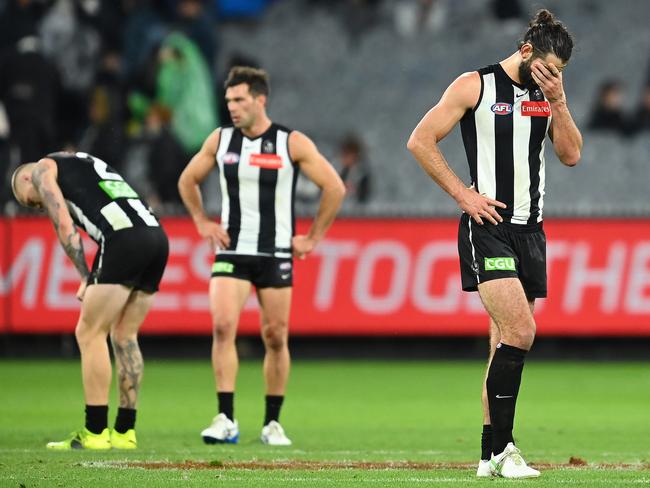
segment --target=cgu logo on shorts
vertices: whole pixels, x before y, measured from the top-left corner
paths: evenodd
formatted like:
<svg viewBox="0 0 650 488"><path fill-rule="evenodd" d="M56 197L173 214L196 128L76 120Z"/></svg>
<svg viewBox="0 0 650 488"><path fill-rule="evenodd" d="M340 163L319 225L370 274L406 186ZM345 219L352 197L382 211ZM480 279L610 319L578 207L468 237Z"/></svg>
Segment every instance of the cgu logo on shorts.
<svg viewBox="0 0 650 488"><path fill-rule="evenodd" d="M492 112L496 114L497 115L507 115L511 113L512 113L513 109L512 105L508 103L503 102L499 102L492 105L491 108Z"/></svg>
<svg viewBox="0 0 650 488"><path fill-rule="evenodd" d="M212 272L215 273L226 273L230 274L234 272L234 265L233 263L225 262L215 262L212 267Z"/></svg>
<svg viewBox="0 0 650 488"><path fill-rule="evenodd" d="M510 257L499 257L489 258L485 257L485 270L488 271L495 270L506 271L504 270L516 271L514 258Z"/></svg>

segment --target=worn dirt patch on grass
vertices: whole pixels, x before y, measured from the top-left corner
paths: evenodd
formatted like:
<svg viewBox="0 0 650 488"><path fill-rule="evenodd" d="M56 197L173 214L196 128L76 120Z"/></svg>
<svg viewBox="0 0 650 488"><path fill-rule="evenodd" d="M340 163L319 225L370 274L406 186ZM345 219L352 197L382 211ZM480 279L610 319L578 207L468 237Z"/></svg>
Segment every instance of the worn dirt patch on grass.
<svg viewBox="0 0 650 488"><path fill-rule="evenodd" d="M170 462L166 461L144 462L137 461L129 462L105 462L101 465L128 468L159 470L235 470L239 469L252 470L347 470L355 469L364 470L439 470L443 469L460 470L476 469L476 463L426 462L395 461L379 462L349 461L315 461L301 460L279 461L244 461L240 462L228 461L197 461L188 460L181 462ZM623 463L591 464L582 459L573 457L566 463L530 463L533 467L541 469L621 469L650 470L650 464L627 464Z"/></svg>

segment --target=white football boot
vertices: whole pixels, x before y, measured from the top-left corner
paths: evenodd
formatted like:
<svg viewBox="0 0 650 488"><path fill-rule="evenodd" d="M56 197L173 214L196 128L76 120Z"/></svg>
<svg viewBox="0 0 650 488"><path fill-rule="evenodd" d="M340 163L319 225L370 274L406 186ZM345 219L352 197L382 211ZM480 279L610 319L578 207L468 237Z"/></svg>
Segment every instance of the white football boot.
<svg viewBox="0 0 650 488"><path fill-rule="evenodd" d="M270 421L267 425L263 427L261 434L261 439L262 443L269 445L276 446L288 446L292 444L291 440L287 437L281 425L276 421Z"/></svg>
<svg viewBox="0 0 650 488"><path fill-rule="evenodd" d="M490 461L488 460L480 460L478 466L476 474L477 477L492 477L492 471L490 465Z"/></svg>
<svg viewBox="0 0 650 488"><path fill-rule="evenodd" d="M509 442L503 452L495 456L493 454L490 463L490 467L493 475L506 478L534 478L540 476L540 472L528 466L521 455L519 449L511 442Z"/></svg>
<svg viewBox="0 0 650 488"><path fill-rule="evenodd" d="M210 426L202 431L201 434L203 441L207 444L227 443L232 444L237 444L239 436L238 423L229 419L223 412L215 416Z"/></svg>

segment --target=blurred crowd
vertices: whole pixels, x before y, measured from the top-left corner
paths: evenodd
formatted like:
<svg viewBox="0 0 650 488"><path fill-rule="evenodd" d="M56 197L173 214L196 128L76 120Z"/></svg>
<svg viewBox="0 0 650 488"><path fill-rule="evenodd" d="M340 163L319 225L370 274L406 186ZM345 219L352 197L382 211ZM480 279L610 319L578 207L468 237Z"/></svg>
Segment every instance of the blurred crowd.
<svg viewBox="0 0 650 488"><path fill-rule="evenodd" d="M176 212L181 207L176 182L181 171L209 133L221 124L231 122L223 100L222 84L228 70L235 65L259 66L258 61L236 53L229 53L226 61L220 64L219 21L253 19L261 15L270 0L0 0L0 170L4 183L0 192L0 205L11 213L15 208L8 182L13 169L23 162L34 161L50 152L62 149L89 152L103 159L127 177L154 208L163 212ZM366 203L370 196L370 176L363 143L358 135L350 134L341 141L337 161L340 172L355 203ZM361 20L374 2L368 1L353 2L349 5ZM317 199L317 188L308 187L298 191L304 202Z"/></svg>
<svg viewBox="0 0 650 488"><path fill-rule="evenodd" d="M624 84L621 80L615 79L605 80L600 86L594 102L588 125L591 130L614 133L626 137L632 137L644 132L650 131L650 76L649 76L640 94L636 107L629 113L625 108L625 99L627 95Z"/></svg>
<svg viewBox="0 0 650 488"><path fill-rule="evenodd" d="M10 200L9 175L19 163L36 160L49 152L62 149L85 151L97 155L140 184L139 191L156 207L180 202L175 183L181 170L209 133L222 122L229 122L227 110L220 106L222 73L217 72L220 50L217 19L247 18L260 15L269 0L0 0L0 173L5 183L0 193L0 204Z"/></svg>
<svg viewBox="0 0 650 488"><path fill-rule="evenodd" d="M225 22L259 20L270 3L281 0L0 0L0 173L4 179L0 191L0 210L12 212L9 176L18 163L36 160L51 151L64 149L90 152L117 168L158 211L177 212L181 207L176 185L177 177L208 134L216 127L231 121L223 101L223 81L230 67L240 64L261 67L263 63L221 45L219 35ZM634 109L629 109L629 94L622 80L605 80L596 95L587 128L631 137L650 130L650 75ZM332 147L331 158L348 187L348 205L364 205L378 196L373 193L372 168L365 141L359 132L344 132ZM395 0L389 3L394 32L405 39L443 28L457 6L453 0ZM353 50L360 36L378 26L382 0L305 0L304 7L338 13ZM504 32L518 34L528 15L519 0L488 0L490 17L499 22ZM298 200L308 204L317 201L317 188L299 179Z"/></svg>

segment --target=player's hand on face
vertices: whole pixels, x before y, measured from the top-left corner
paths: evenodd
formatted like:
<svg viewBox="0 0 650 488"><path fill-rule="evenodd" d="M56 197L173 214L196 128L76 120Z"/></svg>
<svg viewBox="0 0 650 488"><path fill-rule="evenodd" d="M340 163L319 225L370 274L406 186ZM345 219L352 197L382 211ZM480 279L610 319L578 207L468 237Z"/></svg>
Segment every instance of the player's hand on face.
<svg viewBox="0 0 650 488"><path fill-rule="evenodd" d="M561 71L552 63L548 63L548 65L544 65L541 60L535 59L531 66L531 75L533 79L550 102L565 101L565 96L563 86L562 75Z"/></svg>
<svg viewBox="0 0 650 488"><path fill-rule="evenodd" d="M82 280L76 294L76 298L80 301L83 301L87 285L87 284L86 280Z"/></svg>
<svg viewBox="0 0 650 488"><path fill-rule="evenodd" d="M483 218L496 226L499 222L503 222L503 218L499 215L495 207L506 208L506 204L478 193L473 185L464 191L458 203L459 207L480 225L484 224Z"/></svg>
<svg viewBox="0 0 650 488"><path fill-rule="evenodd" d="M224 230L222 226L215 222L209 220L205 220L197 224L197 228L200 235L210 241L211 247L214 253L218 249L226 249L230 244L230 239L228 233Z"/></svg>
<svg viewBox="0 0 650 488"><path fill-rule="evenodd" d="M305 259L308 254L313 251L316 245L316 241L304 235L297 235L292 238L292 248L293 254L296 258L301 259Z"/></svg>

